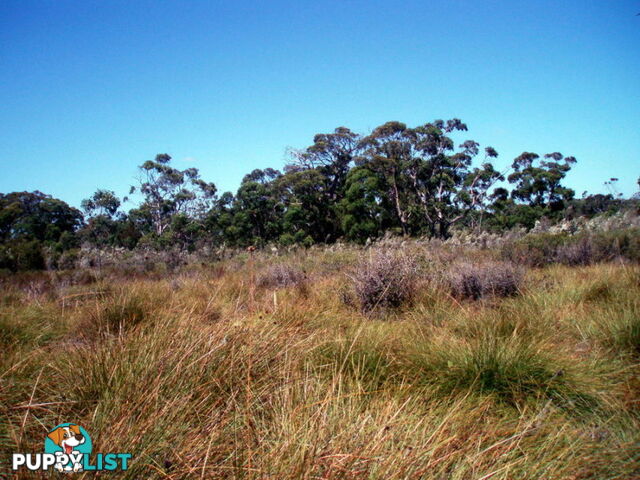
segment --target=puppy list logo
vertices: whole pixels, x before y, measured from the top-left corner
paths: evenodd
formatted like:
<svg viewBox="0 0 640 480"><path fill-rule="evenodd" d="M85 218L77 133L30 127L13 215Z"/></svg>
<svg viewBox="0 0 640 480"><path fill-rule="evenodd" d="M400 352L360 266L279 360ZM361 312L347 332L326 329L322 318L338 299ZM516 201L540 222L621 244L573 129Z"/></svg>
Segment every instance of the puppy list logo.
<svg viewBox="0 0 640 480"><path fill-rule="evenodd" d="M89 434L83 427L72 423L63 423L51 430L44 439L44 454L27 454L19 453L13 454L13 471L23 468L33 471L45 471L51 468L64 473L88 471L104 471L127 470L129 461L133 455L129 453L120 453L96 454L93 464L91 459L92 443Z"/></svg>

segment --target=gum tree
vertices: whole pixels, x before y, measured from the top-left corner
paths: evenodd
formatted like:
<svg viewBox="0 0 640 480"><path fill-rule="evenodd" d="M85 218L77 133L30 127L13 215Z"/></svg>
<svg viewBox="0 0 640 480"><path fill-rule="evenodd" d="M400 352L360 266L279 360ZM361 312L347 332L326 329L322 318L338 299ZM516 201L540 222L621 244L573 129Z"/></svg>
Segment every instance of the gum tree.
<svg viewBox="0 0 640 480"><path fill-rule="evenodd" d="M168 154L157 154L155 159L144 162L139 168L141 173L138 190L143 196L143 202L136 213L137 219L149 221L155 235L160 236L169 228L175 216L181 215L184 219L173 224L183 225L190 223L184 220L195 220L203 217L211 208L215 200L217 190L215 185L202 180L196 168L189 168L182 170L170 166L171 158ZM132 187L131 193L136 193L136 187Z"/></svg>

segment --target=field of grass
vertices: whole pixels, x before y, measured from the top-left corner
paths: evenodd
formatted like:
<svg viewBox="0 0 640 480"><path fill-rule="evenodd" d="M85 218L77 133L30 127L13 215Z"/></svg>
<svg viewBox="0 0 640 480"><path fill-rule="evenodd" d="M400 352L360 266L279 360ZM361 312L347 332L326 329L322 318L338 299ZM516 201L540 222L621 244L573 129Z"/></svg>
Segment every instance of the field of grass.
<svg viewBox="0 0 640 480"><path fill-rule="evenodd" d="M305 250L274 258L257 252L255 258L244 255L213 265L191 266L176 274L154 273L129 277L112 272L79 272L28 274L5 278L0 296L0 407L1 477L12 452L41 452L47 431L61 422L75 422L89 430L96 452L132 452L131 469L109 478L386 479L640 479L640 266L622 262L573 267L554 265L527 271L516 295L471 300L455 296L438 276L456 260L456 251L437 254L407 248L406 259L419 267L413 298L394 309L362 310L352 289L356 262L367 250ZM273 274L273 264L287 265L296 275ZM469 252L468 257L481 257L489 253Z"/></svg>

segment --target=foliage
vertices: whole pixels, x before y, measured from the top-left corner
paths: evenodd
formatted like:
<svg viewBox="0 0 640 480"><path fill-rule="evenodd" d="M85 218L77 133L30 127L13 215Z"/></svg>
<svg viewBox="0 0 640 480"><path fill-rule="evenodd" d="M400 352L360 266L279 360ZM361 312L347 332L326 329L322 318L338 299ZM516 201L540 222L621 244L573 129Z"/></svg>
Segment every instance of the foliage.
<svg viewBox="0 0 640 480"><path fill-rule="evenodd" d="M15 192L7 194L0 194L0 241L21 239L52 243L59 241L64 232L74 232L82 223L82 214L76 209L71 207L63 201L53 198L38 191L32 193L26 192Z"/></svg>
<svg viewBox="0 0 640 480"><path fill-rule="evenodd" d="M577 160L572 156L564 157L560 152L548 153L542 161L537 153L530 152L524 152L515 158L511 166L512 172L507 178L509 183L515 185L510 193L506 188L497 188L492 194L493 203L490 209L494 217L489 220L490 225L500 228L510 228L518 225L532 228L537 220L545 216L557 218L573 198L575 193L572 189L563 186L561 182Z"/></svg>
<svg viewBox="0 0 640 480"><path fill-rule="evenodd" d="M412 127L398 121L387 122L362 135L344 127L314 136L311 146L293 151L282 171L271 168L257 169L245 175L237 191L218 194L215 184L202 179L198 168L176 168L169 154L161 153L139 165L139 183L122 199L112 191L99 189L81 203L84 214L63 202L37 191L0 194L0 267L15 270L29 268L58 268L64 252L75 249L132 249L195 252L202 250L272 246L303 247L349 241L366 245L389 234L447 240L463 232L474 233L488 231L498 234L513 228L533 229L542 222L557 222L601 215L615 216L620 211L640 211L638 199L624 199L617 195L584 195L579 200L563 182L576 160L556 152L542 156L526 151L514 159L509 170L500 173L492 164L499 155L495 149L465 138L467 127L459 118L432 121ZM616 247L570 246L557 253L558 244L546 245L530 237L506 255L516 261L537 265L556 260L568 263L583 263L611 257L616 249L626 258L636 258L634 238L618 238ZM588 249L600 252L590 261ZM614 178L605 183L613 191ZM127 211L123 208L129 201L135 204Z"/></svg>
<svg viewBox="0 0 640 480"><path fill-rule="evenodd" d="M554 262L558 248L566 244L569 238L567 234L541 233L539 234L531 234L515 241L506 243L501 250L501 253L504 258L517 264L521 264L534 267L538 267L549 264Z"/></svg>
<svg viewBox="0 0 640 480"><path fill-rule="evenodd" d="M12 240L0 245L0 268L4 269L8 269L12 271L25 270L39 270L45 268L45 261L41 243L35 240Z"/></svg>
<svg viewBox="0 0 640 480"><path fill-rule="evenodd" d="M579 234L571 236L565 233L548 233L530 234L520 239L505 243L501 250L502 257L516 263L537 267L556 262L571 265L586 265L596 262L624 259L636 262L640 262L640 227L617 229L609 231L599 231Z"/></svg>
<svg viewBox="0 0 640 480"><path fill-rule="evenodd" d="M213 183L207 183L200 178L197 168L188 168L184 170L180 170L170 165L171 157L167 154L157 154L155 159L144 162L139 168L141 174L139 191L143 196L143 201L138 210L139 219L146 221L147 225L142 225L146 232L151 231L157 236L161 236L170 228L174 215L186 215L190 218L198 218L202 216L211 208L211 204L215 197L217 190ZM135 193L137 189L133 186L130 193Z"/></svg>
<svg viewBox="0 0 640 480"><path fill-rule="evenodd" d="M32 193L26 192L17 192L6 194L0 194L0 268L6 268L14 271L21 270L41 269L45 267L44 251L46 247L58 253L77 246L74 236L75 231L82 225L83 218L81 213L64 202L37 191Z"/></svg>

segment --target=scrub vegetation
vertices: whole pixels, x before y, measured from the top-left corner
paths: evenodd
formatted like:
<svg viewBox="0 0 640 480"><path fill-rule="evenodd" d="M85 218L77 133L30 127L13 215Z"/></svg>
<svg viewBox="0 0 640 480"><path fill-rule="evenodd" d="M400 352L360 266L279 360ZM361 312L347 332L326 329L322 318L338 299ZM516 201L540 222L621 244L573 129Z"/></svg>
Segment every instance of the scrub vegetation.
<svg viewBox="0 0 640 480"><path fill-rule="evenodd" d="M41 452L46 431L61 423L76 422L91 434L95 452L134 454L128 471L110 474L117 479L286 479L631 480L640 478L640 195L625 198L616 191L617 178L604 179L609 193L577 196L564 182L576 159L556 151L542 155L525 151L511 161L498 160L498 151L466 138L467 125L455 118L411 126L392 120L362 135L344 127L314 136L312 145L292 153L283 170L257 169L244 176L237 193L221 193L194 168L178 169L167 153L141 163L129 200L101 188L81 203L82 211L39 191L0 193L0 468L12 452Z"/></svg>
<svg viewBox="0 0 640 480"><path fill-rule="evenodd" d="M455 117L447 121L437 120L413 127L391 120L362 135L342 126L331 132L314 135L311 146L291 152L281 172L273 168L255 169L244 176L237 192L219 192L214 182L202 180L198 168L179 169L169 154L161 153L138 166L137 184L130 187L129 196L120 198L112 191L100 189L81 202L82 211L39 191L0 193L0 270L19 271L45 269L101 268L114 262L120 266L127 260L151 257L174 268L196 260L216 261L246 247L277 249L346 243L365 245L388 236L445 240L462 235L498 235L545 228L546 223L561 224L564 232L572 235L588 229L595 218L609 218L620 227L638 226L639 194L625 198L616 190L617 178L603 179L609 194L577 194L565 181L577 159L555 151L542 155L525 151L512 160L499 159L498 151L467 138L467 125ZM586 264L595 257L589 239L564 245L566 238L554 237L555 244L539 238L537 251L526 252L527 245L514 249L512 254L533 264L555 261L545 250L554 247L554 254L566 264ZM617 256L623 248L639 251L637 236L615 243L605 238L612 251L597 250L603 257ZM626 222L626 215L635 216L635 223Z"/></svg>

